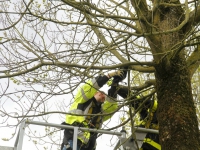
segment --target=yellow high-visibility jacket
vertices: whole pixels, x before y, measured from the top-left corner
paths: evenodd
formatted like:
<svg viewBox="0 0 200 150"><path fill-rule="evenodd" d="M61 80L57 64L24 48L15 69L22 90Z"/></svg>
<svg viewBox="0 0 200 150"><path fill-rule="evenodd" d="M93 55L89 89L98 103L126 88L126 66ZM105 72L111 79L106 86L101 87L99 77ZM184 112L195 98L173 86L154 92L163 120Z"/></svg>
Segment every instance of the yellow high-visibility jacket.
<svg viewBox="0 0 200 150"><path fill-rule="evenodd" d="M82 116L70 115L66 115L66 123L68 124L79 123L89 128L89 121L88 116L83 116L86 114L92 114L92 109L94 105L94 94L108 81L108 77L104 75L105 76L99 76L93 79L86 82L78 91L68 113L75 114L84 115ZM112 98L106 97L106 101L102 104L101 105L101 114L111 113L115 111L118 107L117 102L112 100ZM78 137L79 141L80 139L86 145L90 138L90 133L88 132L79 132ZM98 120L97 125L96 123L95 128L100 128L103 121L105 121L111 117L113 115L111 114L109 115L107 115L99 116L97 120Z"/></svg>

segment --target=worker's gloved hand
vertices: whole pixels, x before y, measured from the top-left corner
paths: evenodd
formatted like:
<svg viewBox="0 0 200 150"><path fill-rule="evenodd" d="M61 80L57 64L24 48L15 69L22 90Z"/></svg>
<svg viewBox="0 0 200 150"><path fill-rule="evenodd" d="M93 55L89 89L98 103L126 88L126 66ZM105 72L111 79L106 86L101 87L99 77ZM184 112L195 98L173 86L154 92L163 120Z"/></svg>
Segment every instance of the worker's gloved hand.
<svg viewBox="0 0 200 150"><path fill-rule="evenodd" d="M112 97L113 98L117 98L117 87L115 86L111 86L111 87L108 91L108 96Z"/></svg>
<svg viewBox="0 0 200 150"><path fill-rule="evenodd" d="M124 70L119 70L112 72L108 73L108 75L110 78L113 77L118 76L119 77L123 77L124 72L122 71Z"/></svg>
<svg viewBox="0 0 200 150"><path fill-rule="evenodd" d="M117 84L126 78L127 74L128 67L123 67L125 68L121 68L121 69L116 72L118 73L115 72L108 74L108 76L113 77L112 84L109 85L116 85Z"/></svg>

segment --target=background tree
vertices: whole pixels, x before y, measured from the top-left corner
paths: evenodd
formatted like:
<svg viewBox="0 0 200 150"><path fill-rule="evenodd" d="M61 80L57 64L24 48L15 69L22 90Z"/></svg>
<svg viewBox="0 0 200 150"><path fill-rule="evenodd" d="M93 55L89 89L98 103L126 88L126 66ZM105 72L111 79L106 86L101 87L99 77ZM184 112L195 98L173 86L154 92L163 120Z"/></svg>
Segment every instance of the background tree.
<svg viewBox="0 0 200 150"><path fill-rule="evenodd" d="M105 0L94 2L89 0L85 1L64 0L56 1L11 0L9 1L1 1L0 54L1 66L0 70L1 86L1 114L4 118L2 123L8 122L10 118L16 118L16 126L26 117L34 119L39 116L43 116L44 120L48 120L47 114L60 113L66 113L66 108L65 103L60 104L59 111L54 112L49 111L48 104L50 100L57 99L62 95L71 94L73 100L73 91L88 78L94 76L99 73L105 73L111 69L127 66L132 70L146 74L155 74L155 88L159 104L158 113L160 140L163 149L179 149L183 150L188 149L200 149L198 126L194 102L192 93L191 82L196 81L197 76L192 80L193 75L199 66L200 52L199 32L200 12L200 5L198 1L194 0L189 1L169 0L139 0L122 1ZM11 104L16 110L9 110L5 109L6 104ZM12 89L13 85L12 81L18 85L16 89ZM128 85L132 82L134 82L134 78L129 78ZM145 88L152 86L147 80Z"/></svg>

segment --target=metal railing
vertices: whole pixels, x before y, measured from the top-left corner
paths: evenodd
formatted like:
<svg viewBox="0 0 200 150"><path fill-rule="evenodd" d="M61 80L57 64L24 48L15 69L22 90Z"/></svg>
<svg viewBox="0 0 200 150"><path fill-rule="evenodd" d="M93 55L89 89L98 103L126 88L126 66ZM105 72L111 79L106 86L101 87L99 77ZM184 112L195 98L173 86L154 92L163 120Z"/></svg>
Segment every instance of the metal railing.
<svg viewBox="0 0 200 150"><path fill-rule="evenodd" d="M72 129L74 130L73 145L73 150L76 150L77 148L77 138L78 132L79 130L84 131L99 133L114 135L117 135L119 139L121 138L125 138L126 134L122 132L118 132L105 130L99 129L92 129L80 127L74 126L65 125L50 123L34 121L25 120L20 124L18 133L14 146L14 150L22 150L23 141L26 125L30 124L35 125L46 126L60 128L68 129ZM158 130L148 129L137 127L136 126L135 131L138 132L154 133L158 134ZM120 149L123 150L123 147Z"/></svg>

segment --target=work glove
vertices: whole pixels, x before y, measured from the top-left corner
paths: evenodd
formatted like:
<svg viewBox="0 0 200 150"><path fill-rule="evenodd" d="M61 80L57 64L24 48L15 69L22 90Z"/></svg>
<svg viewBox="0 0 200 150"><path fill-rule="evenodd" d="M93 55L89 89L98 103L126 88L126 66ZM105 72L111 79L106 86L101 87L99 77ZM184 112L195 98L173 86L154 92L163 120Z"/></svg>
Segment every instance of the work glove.
<svg viewBox="0 0 200 150"><path fill-rule="evenodd" d="M123 77L123 72L124 74L123 70L119 70L112 72L108 73L108 76L111 78L116 76Z"/></svg>
<svg viewBox="0 0 200 150"><path fill-rule="evenodd" d="M124 67L122 68L121 69L116 72L118 73L113 72L113 73L108 74L108 76L113 77L112 84L109 85L116 85L120 82L125 79L127 75L127 71L128 67ZM113 75L110 75L111 74Z"/></svg>

